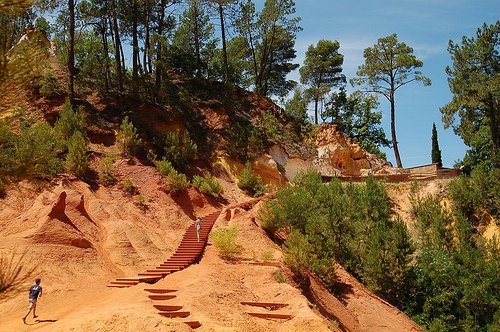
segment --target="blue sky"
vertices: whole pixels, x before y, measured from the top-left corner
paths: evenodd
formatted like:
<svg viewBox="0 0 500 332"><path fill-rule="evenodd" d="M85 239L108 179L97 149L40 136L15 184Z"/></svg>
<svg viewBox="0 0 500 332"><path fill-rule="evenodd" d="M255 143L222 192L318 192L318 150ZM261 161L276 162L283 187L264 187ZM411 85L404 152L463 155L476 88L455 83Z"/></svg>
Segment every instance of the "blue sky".
<svg viewBox="0 0 500 332"><path fill-rule="evenodd" d="M476 30L485 23L492 24L500 19L500 0L353 0L349 1L317 0L296 0L297 15L302 18L300 25L303 29L297 36L296 44L297 56L296 63L302 65L307 47L321 39L336 40L340 42L340 53L344 55L343 71L348 80L355 77L358 66L364 63L363 50L376 44L378 39L396 33L399 42L403 42L412 47L417 58L423 61L422 74L432 79L432 85L425 87L420 83L412 83L396 91L396 132L403 167L412 167L431 163L431 142L432 122L436 123L439 145L442 152L443 167L451 167L465 155L466 147L460 138L454 134L451 128L444 130L439 109L451 101L452 95L447 84L446 66L452 64L447 48L450 39L458 43L464 35L471 37L475 36ZM381 104L379 108L383 114L382 126L390 140L390 123L389 104L380 98ZM396 165L393 149L383 149L392 165ZM299 73L292 73L289 77L299 82ZM260 9L265 1L259 0L255 4ZM355 90L348 85L348 92Z"/></svg>

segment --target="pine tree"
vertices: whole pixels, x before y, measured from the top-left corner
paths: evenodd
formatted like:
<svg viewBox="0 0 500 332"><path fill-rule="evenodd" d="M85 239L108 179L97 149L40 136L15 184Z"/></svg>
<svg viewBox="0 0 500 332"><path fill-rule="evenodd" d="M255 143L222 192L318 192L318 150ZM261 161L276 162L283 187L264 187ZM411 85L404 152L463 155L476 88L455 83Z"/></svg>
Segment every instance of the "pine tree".
<svg viewBox="0 0 500 332"><path fill-rule="evenodd" d="M434 163L438 164L438 167L441 168L442 166L442 162L441 151L439 148L438 140L437 136L437 132L436 128L435 123L433 123L432 136L432 146L431 155L433 165Z"/></svg>

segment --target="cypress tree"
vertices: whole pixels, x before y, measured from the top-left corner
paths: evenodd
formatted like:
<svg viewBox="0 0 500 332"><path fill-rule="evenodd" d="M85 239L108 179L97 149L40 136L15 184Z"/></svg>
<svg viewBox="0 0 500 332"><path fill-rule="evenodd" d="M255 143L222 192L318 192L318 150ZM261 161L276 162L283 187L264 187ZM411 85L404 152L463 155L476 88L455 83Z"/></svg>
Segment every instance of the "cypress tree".
<svg viewBox="0 0 500 332"><path fill-rule="evenodd" d="M442 163L441 150L439 150L439 146L437 136L437 132L436 128L435 123L433 123L432 136L432 148L431 153L432 163L437 163L439 167L442 167Z"/></svg>

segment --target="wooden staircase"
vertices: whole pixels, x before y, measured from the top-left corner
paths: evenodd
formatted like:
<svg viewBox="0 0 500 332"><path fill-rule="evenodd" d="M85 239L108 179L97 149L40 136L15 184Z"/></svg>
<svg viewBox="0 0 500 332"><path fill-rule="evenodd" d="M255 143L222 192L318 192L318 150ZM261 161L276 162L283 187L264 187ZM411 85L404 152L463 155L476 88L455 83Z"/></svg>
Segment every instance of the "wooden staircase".
<svg viewBox="0 0 500 332"><path fill-rule="evenodd" d="M221 211L217 211L206 216L201 219L202 228L198 242L195 223L192 223L184 235L178 248L172 256L158 266L141 273L136 277L118 278L106 286L111 287L117 287L121 288L133 286L141 282L154 283L167 275L185 268L194 262L198 260L205 247L210 232Z"/></svg>
<svg viewBox="0 0 500 332"><path fill-rule="evenodd" d="M133 286L141 282L151 283L155 283L160 279L170 274L183 269L195 262L199 260L208 240L209 234L221 211L218 211L201 218L202 230L199 235L199 242L197 236L195 223L191 224L187 230L174 254L165 261L157 266L142 273L139 273L137 277L119 278L107 285L109 287L117 287L121 288ZM180 311L184 307L179 305L161 303L152 305L158 310L160 315L169 318L186 318L190 316L190 311ZM178 290L169 289L145 288L145 292L151 293L147 296L153 301L167 301L176 298L175 292ZM270 194L244 203L229 207L229 209L240 208L248 210L261 200L265 198L274 198L274 194ZM272 303L240 302L243 304L264 307L270 310L275 310L288 304ZM251 315L264 318L270 318L289 319L292 315L278 314L247 313ZM189 320L181 321L192 328L197 328L201 326L200 321Z"/></svg>

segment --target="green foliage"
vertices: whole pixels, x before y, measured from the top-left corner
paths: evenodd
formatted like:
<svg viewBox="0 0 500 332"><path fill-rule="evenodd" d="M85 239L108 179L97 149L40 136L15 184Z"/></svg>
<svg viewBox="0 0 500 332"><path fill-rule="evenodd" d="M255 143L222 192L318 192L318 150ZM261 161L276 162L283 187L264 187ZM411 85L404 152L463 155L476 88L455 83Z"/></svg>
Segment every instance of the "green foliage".
<svg viewBox="0 0 500 332"><path fill-rule="evenodd" d="M273 114L269 111L265 111L261 113L261 123L267 138L276 143L282 141L283 133L283 126Z"/></svg>
<svg viewBox="0 0 500 332"><path fill-rule="evenodd" d="M386 154L380 151L381 146L390 147L391 143L387 139L384 131L381 126L382 112L373 111L380 105L375 95L366 95L359 91L354 92L349 96L346 95L345 90L342 89L339 93L332 94L331 98L326 104L325 111L322 117L331 117L332 123L337 124L339 130L356 141L362 147L369 152L380 156L386 160Z"/></svg>
<svg viewBox="0 0 500 332"><path fill-rule="evenodd" d="M471 172L470 177L462 175L450 182L450 195L453 201L454 205L468 217L476 220L484 210L495 216L500 218L500 184L498 180L500 177L500 168L494 168L488 169L487 165L484 163L479 165Z"/></svg>
<svg viewBox="0 0 500 332"><path fill-rule="evenodd" d="M223 191L223 189L220 183L216 177L214 177L209 173L208 173L203 177L195 175L192 181L194 186L198 188L202 193L208 194L214 197L219 197L219 196Z"/></svg>
<svg viewBox="0 0 500 332"><path fill-rule="evenodd" d="M306 57L304 61L304 65L300 68L300 76L301 83L310 85L307 91L315 105L315 124L318 124L318 107L320 102L332 87L342 86L346 81L345 75L342 74L343 56L338 52L340 45L339 41L319 40L316 47L311 44L306 52Z"/></svg>
<svg viewBox="0 0 500 332"><path fill-rule="evenodd" d="M131 178L126 178L124 181L123 185L123 189L127 194L132 195L135 191L135 187Z"/></svg>
<svg viewBox="0 0 500 332"><path fill-rule="evenodd" d="M436 128L435 123L433 123L432 135L431 139L432 143L431 155L432 163L434 164L438 164L438 167L442 167L442 162L441 151L439 148L437 133L437 129Z"/></svg>
<svg viewBox="0 0 500 332"><path fill-rule="evenodd" d="M111 152L105 154L103 158L100 160L99 167L100 175L99 173L99 178L101 182L105 185L109 185L113 184L115 180L114 177L115 168L114 167L114 162L115 162L117 158L115 154Z"/></svg>
<svg viewBox="0 0 500 332"><path fill-rule="evenodd" d="M138 195L137 196L137 203L142 210L146 210L147 209L146 200L145 196L141 194L140 194Z"/></svg>
<svg viewBox="0 0 500 332"><path fill-rule="evenodd" d="M284 96L294 87L295 83L287 79L287 74L298 68L298 64L292 64L293 60L296 56L294 48L296 33L301 30L298 24L300 18L291 18L295 11L295 3L289 0L283 1L266 1L261 12L257 14L254 2L248 1L241 4L241 16L235 21L237 29L242 37L246 39L244 45L248 51L239 53L240 56L246 56L243 67L247 70L247 75L251 81L257 93L266 96L274 95L279 96Z"/></svg>
<svg viewBox="0 0 500 332"><path fill-rule="evenodd" d="M290 259L298 271L302 266L296 262L309 262L309 259L300 259L302 253L306 258L311 257L311 263L301 265L314 271L330 286L334 283L335 272L331 260L336 260L357 277L363 280L371 290L402 308L411 290L413 245L405 224L401 220L391 221L390 201L383 183L376 180L373 176L369 176L365 184L351 184L343 185L338 179L323 185L320 175L314 169L299 173L293 181L293 185L277 192L274 200L265 201L263 207L259 212L259 218L271 233L280 229L294 233L293 244L289 249L295 248L295 259Z"/></svg>
<svg viewBox="0 0 500 332"><path fill-rule="evenodd" d="M429 196L421 197L413 193L411 199L418 232L419 248L417 252L412 296L406 301L408 312L421 326L431 331L494 331L498 326L498 313L500 309L500 296L495 289L500 283L500 254L497 238L487 241L475 233L473 223L459 210L446 210L437 199ZM459 198L471 202L470 209L475 211L476 197L466 197L478 195L471 181L469 192L464 190L464 178L456 179L450 187L457 186L460 191Z"/></svg>
<svg viewBox="0 0 500 332"><path fill-rule="evenodd" d="M304 272L304 269L311 269L317 258L314 252L313 246L309 243L308 236L299 232L297 229L291 232L288 238L283 245L283 255L285 263L288 265L293 272L301 274Z"/></svg>
<svg viewBox="0 0 500 332"><path fill-rule="evenodd" d="M66 167L67 171L71 173L80 178L84 177L87 173L89 169L87 152L88 150L88 144L80 131L75 131L73 135L68 142L68 152L66 158Z"/></svg>
<svg viewBox="0 0 500 332"><path fill-rule="evenodd" d="M171 162L174 167L179 170L186 170L189 166L189 162L195 159L197 150L197 145L191 139L188 133L184 132L181 136L174 132L169 132L166 137L165 142L165 159Z"/></svg>
<svg viewBox="0 0 500 332"><path fill-rule="evenodd" d="M172 173L176 172L176 171L169 160L164 159L162 160L157 162L156 164L156 168L161 175L167 176Z"/></svg>
<svg viewBox="0 0 500 332"><path fill-rule="evenodd" d="M142 140L137 133L137 127L136 129L131 121L130 123L127 115L123 120L119 130L117 134L117 142L122 152L126 157L131 158L135 156L137 151L138 146L141 144Z"/></svg>
<svg viewBox="0 0 500 332"><path fill-rule="evenodd" d="M54 128L58 135L64 140L69 140L77 131L84 135L86 134L85 127L85 115L81 106L78 110L74 111L69 101L70 100L66 100L62 110L59 115L59 117L54 126Z"/></svg>
<svg viewBox="0 0 500 332"><path fill-rule="evenodd" d="M62 89L59 83L58 79L52 72L48 71L49 72L46 72L44 76L38 80L37 85L39 89L40 94L43 96L49 97L53 97L58 95L62 93Z"/></svg>
<svg viewBox="0 0 500 332"><path fill-rule="evenodd" d="M272 261L272 260L274 257L272 250L267 250L263 252L262 252L260 260L265 263L268 262Z"/></svg>
<svg viewBox="0 0 500 332"><path fill-rule="evenodd" d="M247 162L245 167L242 171L238 176L238 187L243 190L247 192L255 197L261 196L264 194L265 190L261 177L259 175L255 176L252 170L249 162Z"/></svg>
<svg viewBox="0 0 500 332"><path fill-rule="evenodd" d="M213 239L214 246L218 251L219 255L223 258L227 260L232 260L236 255L240 253L242 249L241 245L237 245L236 240L239 232L238 229L240 225L236 224L229 228L220 228L215 231L211 231L210 235Z"/></svg>
<svg viewBox="0 0 500 332"><path fill-rule="evenodd" d="M169 174L166 179L166 181L172 191L178 194L185 192L189 188L190 184L185 174L179 173L175 171L170 173Z"/></svg>
<svg viewBox="0 0 500 332"><path fill-rule="evenodd" d="M35 119L25 119L21 117L18 123L12 121L0 120L0 177L4 182L10 177L22 179L25 178L50 178L56 175L56 173L63 170L62 163L57 154L58 150L57 147L59 142L53 129L50 125L44 122L39 122L34 125Z"/></svg>
<svg viewBox="0 0 500 332"><path fill-rule="evenodd" d="M452 126L456 134L460 135L466 145L472 148L467 152L470 156L468 166L474 166L482 162L488 162L499 167L500 163L497 153L500 149L500 130L498 124L500 120L499 116L500 106L500 85L498 81L498 70L500 63L498 52L500 44L500 20L490 25L485 24L477 30L476 37L463 37L461 46L450 40L448 50L453 61L452 67L447 66L446 71L449 77L448 82L453 96L451 102L440 109L445 127ZM459 123L454 120L458 115Z"/></svg>
<svg viewBox="0 0 500 332"><path fill-rule="evenodd" d="M423 62L417 59L413 53L413 49L405 44L398 42L396 33L383 38L379 38L377 44L364 50L365 64L359 66L357 73L358 77L351 80L351 84L364 86L365 90L374 92L383 95L391 104L391 121L392 145L394 150L397 167L401 168L402 164L400 159L396 136L395 123L395 92L401 87L413 81L421 81L426 86L431 84L431 80L423 75L418 69L423 66Z"/></svg>
<svg viewBox="0 0 500 332"><path fill-rule="evenodd" d="M282 275L280 271L278 271L277 273L276 271L275 278L278 283L288 283L288 281L285 276Z"/></svg>

